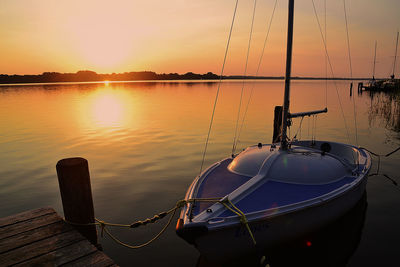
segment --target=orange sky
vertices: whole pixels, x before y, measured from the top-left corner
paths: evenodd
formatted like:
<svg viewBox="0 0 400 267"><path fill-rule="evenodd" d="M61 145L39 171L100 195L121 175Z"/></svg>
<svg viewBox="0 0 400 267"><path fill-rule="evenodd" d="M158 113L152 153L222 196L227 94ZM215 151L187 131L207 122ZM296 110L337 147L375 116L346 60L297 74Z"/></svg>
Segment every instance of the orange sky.
<svg viewBox="0 0 400 267"><path fill-rule="evenodd" d="M129 0L116 0L112 1L94 0L77 1L51 0L0 0L0 7L0 59L0 74L39 74L45 71L70 72L87 69L102 73L151 70L158 73L171 72L185 73L189 71L203 73L210 71L219 74L233 11L235 0L149 0L145 1ZM354 77L372 76L374 41L378 41L376 76L387 77L391 72L395 47L396 32L400 27L400 0L347 0L353 70ZM295 29L293 57L293 75L304 76L326 76L321 38L313 12L311 0L296 0ZM343 1L327 1L328 11L327 21L328 35L328 49L332 60L335 76L349 76ZM283 75L284 71L286 38L287 0L278 0L278 4L260 73L262 75ZM250 26L253 1L240 0L225 73L230 74L243 74ZM275 0L258 0L248 74L254 75L264 36ZM323 22L323 0L314 0L321 20ZM400 74L400 66L396 68L396 76Z"/></svg>

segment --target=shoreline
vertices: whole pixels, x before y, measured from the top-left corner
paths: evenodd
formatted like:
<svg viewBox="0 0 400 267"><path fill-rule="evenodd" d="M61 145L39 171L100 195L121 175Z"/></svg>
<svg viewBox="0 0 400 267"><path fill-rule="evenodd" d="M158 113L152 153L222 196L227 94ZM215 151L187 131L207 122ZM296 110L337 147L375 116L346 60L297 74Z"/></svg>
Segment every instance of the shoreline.
<svg viewBox="0 0 400 267"><path fill-rule="evenodd" d="M67 81L29 82L24 82L24 81L8 83L4 82L5 83L0 82L0 87L11 86L17 86L40 85L62 85L85 84L98 84L105 83L103 84L120 83L217 83L221 80L217 79L158 79L142 79L140 80L107 80L85 81ZM256 81L279 80L284 80L284 77L245 77L247 78L239 77L224 77L221 81L233 82L244 81L242 80L251 81ZM318 81L325 80L331 81L335 80L340 81L358 81L371 80L368 78L330 78L308 77L294 77L293 80L314 80Z"/></svg>

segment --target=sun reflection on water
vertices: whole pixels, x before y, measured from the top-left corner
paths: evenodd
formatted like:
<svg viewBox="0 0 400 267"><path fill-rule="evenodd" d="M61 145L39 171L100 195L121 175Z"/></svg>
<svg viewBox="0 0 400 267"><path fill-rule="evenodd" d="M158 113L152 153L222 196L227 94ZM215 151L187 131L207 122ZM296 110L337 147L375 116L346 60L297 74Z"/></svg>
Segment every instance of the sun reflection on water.
<svg viewBox="0 0 400 267"><path fill-rule="evenodd" d="M126 91L114 90L106 86L88 94L86 98L80 101L80 108L78 116L82 119L85 127L92 129L114 129L122 127L132 127L134 122L133 123L132 117L135 107L132 96Z"/></svg>
<svg viewBox="0 0 400 267"><path fill-rule="evenodd" d="M100 125L104 126L119 125L124 121L124 112L126 115L126 108L121 98L116 95L109 92L104 92L104 91L97 95L94 99L92 106L93 117L95 122Z"/></svg>

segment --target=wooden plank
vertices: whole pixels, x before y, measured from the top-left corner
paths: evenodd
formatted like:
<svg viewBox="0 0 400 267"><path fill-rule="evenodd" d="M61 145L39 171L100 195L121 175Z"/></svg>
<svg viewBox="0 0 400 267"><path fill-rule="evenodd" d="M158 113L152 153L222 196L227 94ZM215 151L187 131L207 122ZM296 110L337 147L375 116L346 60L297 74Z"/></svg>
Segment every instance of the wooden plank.
<svg viewBox="0 0 400 267"><path fill-rule="evenodd" d="M0 218L0 227L3 227L12 224L20 222L31 219L36 217L41 216L52 213L55 213L55 210L51 208L38 208L40 209L31 210L14 215L8 216L9 217Z"/></svg>
<svg viewBox="0 0 400 267"><path fill-rule="evenodd" d="M0 254L8 251L43 239L48 238L57 234L73 230L72 226L67 224L61 221L55 223L47 225L46 226L27 231L21 233L4 239L0 239Z"/></svg>
<svg viewBox="0 0 400 267"><path fill-rule="evenodd" d="M4 227L0 228L0 240L23 232L32 230L50 224L60 221L62 221L61 217L60 217L55 213L52 213L48 214L26 220L16 223L8 225Z"/></svg>
<svg viewBox="0 0 400 267"><path fill-rule="evenodd" d="M31 259L72 244L84 240L84 237L76 231L69 231L64 233L36 242L30 244L2 254L0 255L2 262L2 266L7 266L23 262L27 260Z"/></svg>
<svg viewBox="0 0 400 267"><path fill-rule="evenodd" d="M58 266L78 259L86 256L91 255L97 251L97 248L92 245L88 240L83 240L78 242L51 252L35 258L26 261L16 265L20 267L25 266Z"/></svg>
<svg viewBox="0 0 400 267"><path fill-rule="evenodd" d="M85 266L97 267L116 266L112 259L111 259L106 255L102 252L98 251L94 253L81 258L63 265L63 266L74 267L87 267Z"/></svg>

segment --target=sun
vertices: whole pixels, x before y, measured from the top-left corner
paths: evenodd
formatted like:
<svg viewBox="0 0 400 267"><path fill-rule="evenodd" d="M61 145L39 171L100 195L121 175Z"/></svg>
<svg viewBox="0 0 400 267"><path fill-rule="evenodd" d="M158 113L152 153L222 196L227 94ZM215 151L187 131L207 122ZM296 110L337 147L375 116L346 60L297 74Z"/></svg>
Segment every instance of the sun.
<svg viewBox="0 0 400 267"><path fill-rule="evenodd" d="M129 21L126 20L126 16L121 16L116 12L109 12L113 7L109 5L98 5L95 13L88 14L80 12L76 13L72 18L65 22L66 32L66 39L70 44L76 57L87 66L97 70L97 71L112 72L125 66L131 61L137 50L138 36L130 32L130 29L125 28L125 25L129 25Z"/></svg>

